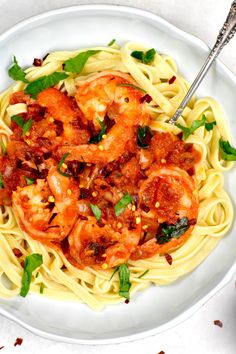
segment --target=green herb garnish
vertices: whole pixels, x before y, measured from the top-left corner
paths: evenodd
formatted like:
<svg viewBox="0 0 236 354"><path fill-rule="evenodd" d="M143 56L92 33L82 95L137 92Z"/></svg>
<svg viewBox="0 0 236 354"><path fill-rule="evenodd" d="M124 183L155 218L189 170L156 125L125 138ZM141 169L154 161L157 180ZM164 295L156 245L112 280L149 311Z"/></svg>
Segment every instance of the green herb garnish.
<svg viewBox="0 0 236 354"><path fill-rule="evenodd" d="M141 91L145 93L147 92L143 89L135 85L127 83L120 83L122 84L118 84L117 86L130 87Z"/></svg>
<svg viewBox="0 0 236 354"><path fill-rule="evenodd" d="M57 166L57 171L63 176L67 177L71 177L71 175L62 171L61 170L62 165L66 159L70 154L69 152L67 153L65 153L62 157L60 161Z"/></svg>
<svg viewBox="0 0 236 354"><path fill-rule="evenodd" d="M16 81L19 80L25 83L26 83L30 82L25 78L26 74L23 70L18 64L16 57L14 56L13 64L8 71L8 75L14 80Z"/></svg>
<svg viewBox="0 0 236 354"><path fill-rule="evenodd" d="M2 175L1 171L0 174L0 188L2 188L3 190L4 187Z"/></svg>
<svg viewBox="0 0 236 354"><path fill-rule="evenodd" d="M139 279L145 276L149 271L149 269L145 270L140 276L138 276Z"/></svg>
<svg viewBox="0 0 236 354"><path fill-rule="evenodd" d="M190 128L185 127L180 124L176 123L176 126L183 131L183 140L186 140L193 132L199 128L199 127L204 125L206 121L206 117L203 115L201 120L194 120Z"/></svg>
<svg viewBox="0 0 236 354"><path fill-rule="evenodd" d="M122 297L126 297L124 298L128 299L130 298L129 294L129 290L131 286L130 279L130 272L127 264L123 264L121 265L116 267L113 272L109 280L109 282L118 271L119 273L119 282L120 280L119 295Z"/></svg>
<svg viewBox="0 0 236 354"><path fill-rule="evenodd" d="M226 161L236 161L236 149L233 147L232 147L228 141L225 141L221 139L219 141L219 146L222 159Z"/></svg>
<svg viewBox="0 0 236 354"><path fill-rule="evenodd" d="M21 297L25 297L29 291L31 282L32 276L33 271L39 267L43 262L42 255L36 253L26 257L24 264L24 270L22 278L22 284L20 292Z"/></svg>
<svg viewBox="0 0 236 354"><path fill-rule="evenodd" d="M172 239L170 238L178 238L182 235L188 230L190 226L189 221L187 217L183 217L174 225L172 224L168 225L165 223L164 222L161 226L161 231L160 235L156 235L157 242L160 244L163 244L168 242Z"/></svg>
<svg viewBox="0 0 236 354"><path fill-rule="evenodd" d="M24 176L25 181L26 179L27 185L31 185L36 181L32 178L29 178L26 176Z"/></svg>
<svg viewBox="0 0 236 354"><path fill-rule="evenodd" d="M2 155L6 155L7 151L7 149L4 143L2 142L4 141L0 141L0 143Z"/></svg>
<svg viewBox="0 0 236 354"><path fill-rule="evenodd" d="M116 39L112 39L108 44L109 47L113 45L116 41Z"/></svg>
<svg viewBox="0 0 236 354"><path fill-rule="evenodd" d="M147 64L148 64L153 61L156 53L156 50L153 48L146 52L140 51L133 51L131 54L131 56L141 61L142 63Z"/></svg>
<svg viewBox="0 0 236 354"><path fill-rule="evenodd" d="M55 72L47 76L43 76L28 84L24 91L25 93L30 95L34 98L37 98L37 95L42 91L46 89L54 86L60 82L62 80L67 78L68 76L66 73L62 72Z"/></svg>
<svg viewBox="0 0 236 354"><path fill-rule="evenodd" d="M119 270L119 266L117 266L114 270L109 280L110 282L114 276Z"/></svg>
<svg viewBox="0 0 236 354"><path fill-rule="evenodd" d="M15 115L10 118L22 129L22 134L23 136L31 129L33 122L31 117L29 120L25 121L22 117L18 115Z"/></svg>
<svg viewBox="0 0 236 354"><path fill-rule="evenodd" d="M130 279L130 272L127 264L123 264L119 266L119 276L120 282L119 295L129 300L130 296L129 291L131 286Z"/></svg>
<svg viewBox="0 0 236 354"><path fill-rule="evenodd" d="M90 203L90 206L93 213L97 221L99 221L101 217L101 211L99 207L95 204Z"/></svg>
<svg viewBox="0 0 236 354"><path fill-rule="evenodd" d="M216 126L216 121L212 121L214 122L207 122L205 123L205 127L207 131L211 131L213 128L215 124Z"/></svg>
<svg viewBox="0 0 236 354"><path fill-rule="evenodd" d="M86 63L90 56L92 56L100 52L100 50L90 50L80 53L76 56L65 61L64 64L64 69L66 72L79 73L82 71Z"/></svg>
<svg viewBox="0 0 236 354"><path fill-rule="evenodd" d="M115 204L114 209L116 216L118 216L123 213L125 209L129 204L133 202L133 200L132 196L128 193L127 193Z"/></svg>
<svg viewBox="0 0 236 354"><path fill-rule="evenodd" d="M137 136L137 142L138 146L142 147L143 148L148 148L149 146L149 142L153 134L149 126L140 126L138 127Z"/></svg>
<svg viewBox="0 0 236 354"><path fill-rule="evenodd" d="M89 143L94 143L92 144L100 142L102 140L102 136L105 134L107 127L105 124L104 119L103 121L97 118L98 123L99 122L101 129L98 135L95 136L90 138Z"/></svg>
<svg viewBox="0 0 236 354"><path fill-rule="evenodd" d="M42 282L40 285L40 294L43 294L45 286Z"/></svg>

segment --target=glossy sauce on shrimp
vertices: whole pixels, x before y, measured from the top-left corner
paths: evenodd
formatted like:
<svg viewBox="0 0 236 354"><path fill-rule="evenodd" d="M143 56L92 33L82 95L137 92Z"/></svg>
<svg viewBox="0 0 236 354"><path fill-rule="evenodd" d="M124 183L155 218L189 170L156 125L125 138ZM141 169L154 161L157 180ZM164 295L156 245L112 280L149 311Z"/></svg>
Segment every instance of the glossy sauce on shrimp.
<svg viewBox="0 0 236 354"><path fill-rule="evenodd" d="M170 133L153 131L149 127L150 120L143 92L129 75L118 72L103 72L80 82L74 98L54 88L45 89L34 99L22 92L17 92L12 95L10 104L26 103L28 112L19 115L26 122L31 119L32 125L27 133L23 135L21 127L12 120L11 128L13 132L7 147L7 154L0 156L0 169L3 186L0 190L0 201L2 205L12 205L22 229L32 237L43 243L50 243L52 247L60 248L72 263L79 267L89 266L105 269L115 267L128 261L147 258L168 252L182 245L187 239L197 221L198 213L198 201L194 180L195 166L200 160L200 154L193 145L184 143L181 138Z"/></svg>

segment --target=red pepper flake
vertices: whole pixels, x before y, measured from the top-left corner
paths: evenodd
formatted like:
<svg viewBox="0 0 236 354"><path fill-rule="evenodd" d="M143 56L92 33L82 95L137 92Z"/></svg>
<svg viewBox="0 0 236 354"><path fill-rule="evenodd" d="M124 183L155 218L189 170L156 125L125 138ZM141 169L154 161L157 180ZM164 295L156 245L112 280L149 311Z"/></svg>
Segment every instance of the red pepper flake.
<svg viewBox="0 0 236 354"><path fill-rule="evenodd" d="M221 329L223 327L223 323L219 320L214 320L214 325L219 326Z"/></svg>
<svg viewBox="0 0 236 354"><path fill-rule="evenodd" d="M127 304L130 302L129 299L126 299L125 302Z"/></svg>
<svg viewBox="0 0 236 354"><path fill-rule="evenodd" d="M168 82L170 83L168 84L173 84L176 79L176 76L172 76L174 77L170 78Z"/></svg>
<svg viewBox="0 0 236 354"><path fill-rule="evenodd" d="M23 339L18 337L15 341L14 346L20 345L19 346L22 344L23 340Z"/></svg>
<svg viewBox="0 0 236 354"><path fill-rule="evenodd" d="M13 248L12 250L14 254L17 258L19 258L23 255L21 251L17 248Z"/></svg>
<svg viewBox="0 0 236 354"><path fill-rule="evenodd" d="M6 346L1 346L0 349L1 350Z"/></svg>
<svg viewBox="0 0 236 354"><path fill-rule="evenodd" d="M152 101L152 97L148 94L147 94L143 96L139 99L140 104L141 103L146 103L144 102L150 103Z"/></svg>
<svg viewBox="0 0 236 354"><path fill-rule="evenodd" d="M42 60L38 58L34 58L33 65L37 67L42 65Z"/></svg>
<svg viewBox="0 0 236 354"><path fill-rule="evenodd" d="M19 264L21 264L22 268L24 268L24 261L23 261Z"/></svg>
<svg viewBox="0 0 236 354"><path fill-rule="evenodd" d="M163 350L158 353L159 354L165 354L165 352Z"/></svg>
<svg viewBox="0 0 236 354"><path fill-rule="evenodd" d="M166 253L167 254L164 254L165 257L167 262L168 262L169 265L171 265L173 260L171 255Z"/></svg>

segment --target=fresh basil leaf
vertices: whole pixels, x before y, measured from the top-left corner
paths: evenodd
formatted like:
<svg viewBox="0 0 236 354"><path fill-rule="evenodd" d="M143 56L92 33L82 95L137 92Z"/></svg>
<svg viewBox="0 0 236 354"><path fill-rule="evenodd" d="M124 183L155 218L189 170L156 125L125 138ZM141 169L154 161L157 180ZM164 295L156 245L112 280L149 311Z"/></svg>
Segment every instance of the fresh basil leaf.
<svg viewBox="0 0 236 354"><path fill-rule="evenodd" d="M156 50L153 48L146 52L140 51L133 51L131 54L131 56L141 61L142 63L147 64L148 64L153 61L156 53Z"/></svg>
<svg viewBox="0 0 236 354"><path fill-rule="evenodd" d="M25 181L26 179L27 185L31 185L34 184L35 180L33 178L29 178L26 176L24 176Z"/></svg>
<svg viewBox="0 0 236 354"><path fill-rule="evenodd" d="M130 279L130 272L127 264L123 264L119 266L119 277L120 281L119 294L120 296L125 298L129 300L130 296L129 291L131 286Z"/></svg>
<svg viewBox="0 0 236 354"><path fill-rule="evenodd" d="M86 63L90 56L92 56L100 52L100 50L90 50L80 53L76 56L65 61L64 64L64 69L66 72L79 73L82 71Z"/></svg>
<svg viewBox="0 0 236 354"><path fill-rule="evenodd" d="M101 217L101 211L99 207L95 204L90 203L90 206L93 213L97 221L99 221Z"/></svg>
<svg viewBox="0 0 236 354"><path fill-rule="evenodd" d="M14 56L13 64L8 71L8 75L14 80L16 81L19 80L25 83L26 83L30 82L25 78L26 74L23 70L18 64L16 57Z"/></svg>
<svg viewBox="0 0 236 354"><path fill-rule="evenodd" d="M205 118L204 114L201 120L194 120L190 128L185 127L178 123L177 122L176 126L183 131L183 140L186 140L193 132L199 128L199 127L204 125L206 121L206 116Z"/></svg>
<svg viewBox="0 0 236 354"><path fill-rule="evenodd" d="M25 122L22 130L23 136L31 129L33 122L32 118L31 118Z"/></svg>
<svg viewBox="0 0 236 354"><path fill-rule="evenodd" d="M149 271L149 269L145 270L140 276L138 276L139 279L145 276Z"/></svg>
<svg viewBox="0 0 236 354"><path fill-rule="evenodd" d="M114 270L109 280L110 282L114 276L119 270L119 266L117 266Z"/></svg>
<svg viewBox="0 0 236 354"><path fill-rule="evenodd" d="M216 126L216 121L212 121L214 122L209 122L205 123L205 127L207 131L211 131L213 128L215 124Z"/></svg>
<svg viewBox="0 0 236 354"><path fill-rule="evenodd" d="M60 82L62 80L67 78L69 76L65 73L61 72L55 72L47 76L43 76L28 84L24 91L25 93L30 95L34 98L37 98L37 95L42 91L46 89L54 86Z"/></svg>
<svg viewBox="0 0 236 354"><path fill-rule="evenodd" d="M67 177L71 177L71 175L62 171L61 170L62 165L66 159L70 154L69 152L67 153L65 153L62 157L60 161L57 166L57 171L63 176Z"/></svg>
<svg viewBox="0 0 236 354"><path fill-rule="evenodd" d="M159 235L156 235L157 242L160 244L163 244L168 242L173 238L178 238L182 235L188 230L190 226L189 221L187 217L183 217L174 225L172 224L168 225L165 223L164 222L161 226L161 231Z"/></svg>
<svg viewBox="0 0 236 354"><path fill-rule="evenodd" d="M40 285L40 294L43 294L45 286L42 282Z"/></svg>
<svg viewBox="0 0 236 354"><path fill-rule="evenodd" d="M0 141L0 143L2 155L6 155L7 154L7 150L6 145L2 142L4 141Z"/></svg>
<svg viewBox="0 0 236 354"><path fill-rule="evenodd" d="M118 84L117 86L130 87L141 91L145 93L147 92L143 89L135 85L127 83L120 83L122 84Z"/></svg>
<svg viewBox="0 0 236 354"><path fill-rule="evenodd" d="M219 146L222 159L226 161L236 161L236 149L232 147L228 141L225 141L221 139L219 141Z"/></svg>
<svg viewBox="0 0 236 354"><path fill-rule="evenodd" d="M24 265L24 270L22 278L22 284L20 292L20 294L23 298L24 297L28 294L30 287L32 276L33 271L39 267L43 262L42 255L36 253L26 257Z"/></svg>
<svg viewBox="0 0 236 354"><path fill-rule="evenodd" d="M11 121L12 119L19 127L23 129L25 122L23 118L19 115L14 115L11 117Z"/></svg>
<svg viewBox="0 0 236 354"><path fill-rule="evenodd" d="M133 200L132 196L128 193L127 193L115 204L114 209L116 216L118 216L122 214L126 207L127 206L131 203L133 202Z"/></svg>
<svg viewBox="0 0 236 354"><path fill-rule="evenodd" d="M116 39L112 39L108 44L109 47L113 45L116 41Z"/></svg>
<svg viewBox="0 0 236 354"><path fill-rule="evenodd" d="M99 122L101 129L98 135L95 136L90 138L89 143L94 143L92 144L100 142L102 140L102 136L105 134L107 127L105 124L105 122L97 118L98 123Z"/></svg>
<svg viewBox="0 0 236 354"><path fill-rule="evenodd" d="M2 175L1 171L0 173L0 188L3 189L4 187Z"/></svg>
<svg viewBox="0 0 236 354"><path fill-rule="evenodd" d="M152 139L153 134L149 126L140 126L138 127L137 136L137 145L142 148L148 148L150 143L151 137Z"/></svg>

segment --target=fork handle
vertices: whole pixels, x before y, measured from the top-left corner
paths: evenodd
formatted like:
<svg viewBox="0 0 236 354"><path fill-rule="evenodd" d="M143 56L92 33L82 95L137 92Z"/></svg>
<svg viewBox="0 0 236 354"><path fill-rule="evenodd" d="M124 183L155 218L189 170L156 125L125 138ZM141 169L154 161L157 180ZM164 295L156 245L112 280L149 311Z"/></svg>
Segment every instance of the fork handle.
<svg viewBox="0 0 236 354"><path fill-rule="evenodd" d="M176 124L177 120L181 115L184 109L204 78L212 64L221 51L223 47L227 44L234 35L236 31L236 0L234 0L232 4L228 15L224 24L219 33L216 41L214 46L211 50L202 67L200 71L193 82L180 105L173 116L168 122L172 124Z"/></svg>

